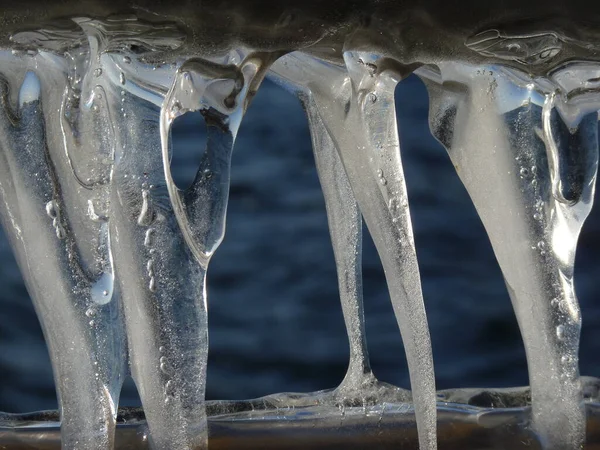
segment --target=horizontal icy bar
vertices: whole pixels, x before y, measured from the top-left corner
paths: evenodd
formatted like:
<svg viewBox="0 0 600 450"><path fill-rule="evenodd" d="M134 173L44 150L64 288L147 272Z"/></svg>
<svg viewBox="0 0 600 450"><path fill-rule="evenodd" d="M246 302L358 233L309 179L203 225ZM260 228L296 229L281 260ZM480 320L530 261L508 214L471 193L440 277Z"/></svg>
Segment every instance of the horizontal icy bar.
<svg viewBox="0 0 600 450"><path fill-rule="evenodd" d="M509 43L512 38L553 30L551 34L559 41L559 55L553 54L552 63L574 59L598 59L598 43L600 39L600 4L596 2L571 2L566 4L563 0L508 0L501 2L463 1L458 9L454 3L437 0L363 0L359 1L335 0L325 2L320 0L278 0L250 1L245 0L170 2L155 0L67 0L56 1L38 0L0 0L0 17L3 26L0 47L10 47L9 34L28 28L36 28L53 20L68 17L105 17L130 13L152 21L162 16L177 22L186 35L186 48L194 53L200 48L219 53L235 44L263 51L291 51L309 47L314 52L339 53L345 39L359 29L364 33L360 39L368 43L369 51L388 54L404 64L434 63L449 55L453 60L481 64L507 61L490 53L488 32L498 33L495 40L507 42L509 53L515 53ZM543 64L537 67L529 67L530 73L543 73L548 68ZM485 39L478 38L485 29Z"/></svg>
<svg viewBox="0 0 600 450"><path fill-rule="evenodd" d="M364 409L360 407L346 408L342 421L340 411L335 408L305 407L307 408L257 410L252 413L240 413L208 417L210 450L229 449L276 449L280 450L297 449L362 449L374 446L379 449L412 450L418 447L417 432L413 409L409 406L397 404L384 404ZM525 424L528 417L528 407L502 408L483 408L451 403L438 403L438 449L443 450L489 450L501 448L520 449L539 449L540 445ZM8 417L0 425L0 448L11 450L49 450L60 449L60 433L57 413L51 412ZM140 409L121 409L117 426L115 450L148 449L147 428ZM587 417L587 429L586 450L600 450L600 403L586 403ZM499 398L488 391L480 391L472 397L481 400ZM208 410L223 408L222 402L208 402ZM249 402L235 402L235 406L239 407Z"/></svg>

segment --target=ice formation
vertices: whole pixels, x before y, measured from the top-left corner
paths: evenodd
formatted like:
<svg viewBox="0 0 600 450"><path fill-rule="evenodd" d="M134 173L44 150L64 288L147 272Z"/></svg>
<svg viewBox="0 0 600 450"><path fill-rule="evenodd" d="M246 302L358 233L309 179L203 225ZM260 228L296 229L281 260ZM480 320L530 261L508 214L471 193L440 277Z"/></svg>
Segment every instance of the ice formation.
<svg viewBox="0 0 600 450"><path fill-rule="evenodd" d="M446 148L461 179L466 187L485 226L504 276L525 344L532 392L532 421L547 448L577 448L585 442L585 417L577 363L581 318L573 284L573 276L576 242L580 229L591 208L598 162L598 105L593 88L579 88L597 77L597 67L575 63L551 73L548 79L536 79L514 70L495 66L475 67L463 64L440 63L437 69L420 69L431 94L431 127L434 134Z"/></svg>
<svg viewBox="0 0 600 450"><path fill-rule="evenodd" d="M206 270L224 235L232 151L245 110L266 75L299 97L308 115L316 164L324 194L350 351L348 374L335 393L293 398L273 396L270 401L284 407L316 405L328 413L360 401L382 420L390 390L370 373L362 303L361 247L363 218L377 247L405 348L412 392L391 389L398 400L413 404L421 450L437 448L436 397L433 360L401 158L394 103L395 85L416 68L381 50L366 50L363 41L352 36L340 47L288 51L250 47L190 49L184 45L186 37L173 22L150 23L133 16L114 16L103 19L79 17L11 34L11 44L0 53L1 100L0 118L0 214L37 310L50 351L60 402L62 446L66 449L112 449L120 388L125 377L131 374L140 393L153 449L209 447L206 405L204 399L208 346ZM585 442L586 413L578 370L578 352L581 318L573 286L574 253L579 231L591 208L598 160L599 65L583 61L552 64L569 40L558 33L511 34L489 29L466 40L466 49L505 65L441 59L416 69L431 93L431 131L446 148L486 228L506 282L525 343L531 383L531 425L544 449L580 448ZM170 127L176 118L189 112L201 112L207 127L207 143L195 181L184 191L175 186L171 173Z"/></svg>

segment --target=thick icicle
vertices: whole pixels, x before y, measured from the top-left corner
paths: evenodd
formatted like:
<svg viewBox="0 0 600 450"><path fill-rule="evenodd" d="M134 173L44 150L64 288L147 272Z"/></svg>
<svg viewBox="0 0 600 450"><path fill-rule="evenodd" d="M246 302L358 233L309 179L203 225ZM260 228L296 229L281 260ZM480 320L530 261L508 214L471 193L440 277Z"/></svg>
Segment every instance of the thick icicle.
<svg viewBox="0 0 600 450"><path fill-rule="evenodd" d="M118 397L126 369L124 330L116 297L113 293L113 273L107 223L103 220L92 221L88 216L87 201L106 200L107 190L101 186L90 186L84 189L73 175L60 129L65 110L53 106L63 104L63 94L69 88L67 59L42 52L33 57L4 54L2 69L6 89L3 96L2 127L3 173L1 177L4 220L30 293L41 321L51 356L61 411L62 446L66 449L110 449L113 444ZM23 77L5 76L18 65L24 69L29 63L34 69ZM18 86L18 80L23 79L17 106L11 103L11 95ZM87 145L96 146L100 135L91 132L87 137ZM81 115L92 121L92 111L81 111ZM86 66L78 68L78 76L85 72Z"/></svg>
<svg viewBox="0 0 600 450"><path fill-rule="evenodd" d="M439 64L441 74L433 69L420 70L431 97L430 120L433 133L446 148L484 223L506 282L523 337L527 356L532 394L532 413L533 425L545 449L566 449L581 448L585 438L585 420L578 368L578 353L581 318L573 284L573 267L578 234L592 204L598 157L597 111L600 103L597 93L592 90L574 90L589 80L597 80L598 71L574 66L557 72L548 79L532 79L521 72L493 67L475 67L453 63ZM574 85L563 87L561 80Z"/></svg>
<svg viewBox="0 0 600 450"><path fill-rule="evenodd" d="M262 59L252 56L241 62L232 54L229 61L218 63L197 58L186 61L179 69L161 110L160 121L156 123L153 108L123 90L121 107L128 120L118 127L118 150L114 176L113 213L115 235L122 245L113 253L120 279L129 337L132 372L142 399L155 448L206 448L208 444L204 398L208 344L206 270L210 257L223 237L229 184L230 159L235 137L250 95L258 85L265 69ZM169 135L171 121L181 113L200 110L207 123L208 138L207 147L196 179L188 191L177 191L170 172ZM153 144L157 138L162 142L162 154L155 151Z"/></svg>
<svg viewBox="0 0 600 450"><path fill-rule="evenodd" d="M394 89L398 80L394 72L386 70L387 61L368 55L345 54L345 58L352 77L342 68L302 54L294 53L276 64L283 64L282 70L298 70L298 82L311 91L316 111L336 145L355 196L382 260L394 309L404 342L408 362L421 449L436 448L436 395L430 339L422 296L420 280L400 155L394 104Z"/></svg>
<svg viewBox="0 0 600 450"><path fill-rule="evenodd" d="M138 46L144 42L144 28L134 21L120 25L129 27L128 33L111 35L110 25L95 21L79 20L80 26L99 47L97 58L92 59L94 82L101 90L101 97L96 96L92 110L105 113L110 119L110 127L103 130L111 136L110 158L115 161L110 176L110 198L108 211L112 252L117 280L117 290L122 300L128 340L131 371L138 388L150 427L152 445L156 448L205 448L207 440L203 399L206 368L207 337L206 312L202 299L204 294L204 273L187 249L173 216L163 176L161 152L157 144L160 140L158 107L131 94L129 90L141 91L146 88L126 79L122 65L128 64L123 56L106 53L110 47L127 48L129 39ZM92 204L88 210L92 216L100 215ZM147 98L154 98L157 92L147 92ZM170 48L170 42L162 42L163 48ZM77 170L75 158L70 159ZM130 60L137 55L125 55Z"/></svg>
<svg viewBox="0 0 600 450"><path fill-rule="evenodd" d="M119 97L111 102L116 114L127 119L116 122L116 160L112 180L110 225L117 282L122 296L128 337L131 372L137 386L149 426L152 447L159 449L177 448L181 449L206 448L207 441L204 397L208 343L207 314L205 303L205 271L197 262L187 247L175 218L163 174L160 150L156 144L160 140L159 111L155 105L143 101L115 85Z"/></svg>

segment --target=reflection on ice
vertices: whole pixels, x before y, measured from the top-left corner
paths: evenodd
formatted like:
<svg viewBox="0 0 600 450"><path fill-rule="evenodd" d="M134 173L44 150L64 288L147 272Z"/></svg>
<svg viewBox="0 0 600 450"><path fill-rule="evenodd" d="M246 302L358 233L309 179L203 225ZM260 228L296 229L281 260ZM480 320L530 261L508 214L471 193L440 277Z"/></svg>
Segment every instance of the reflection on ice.
<svg viewBox="0 0 600 450"><path fill-rule="evenodd" d="M348 372L338 389L302 395L275 394L256 402L211 404L212 412L237 413L232 422L269 415L254 411L243 417L241 408L284 408L296 421L295 407L341 425L357 418L357 407L379 430L390 401L405 414L414 412L420 449L436 449L438 437L434 369L395 116L394 89L410 69L382 51L376 55L349 38L341 52L337 47L284 53L243 47L222 51L209 48L186 54L185 36L174 23L147 23L131 15L101 19L79 17L11 36L13 48L0 51L0 215L37 310L49 346L59 395L63 448L108 449L113 447L119 394L124 377L131 375L139 390L153 448L208 448L208 415L204 398L208 345L206 274L209 261L224 237L233 146L247 107L266 74L299 97L308 115L317 170L323 188L350 351ZM431 95L430 123L434 135L445 146L484 223L505 278L525 344L530 373L532 428L544 449L576 448L584 444L586 416L577 362L581 317L573 286L573 269L577 237L592 204L598 159L599 65L581 61L551 68L552 61L574 42L557 33L510 33L492 29L474 36L465 43L474 53L508 63L511 67L448 61L417 69ZM378 250L408 360L412 393L378 381L370 369L363 313L361 254L363 218ZM187 190L179 190L172 179L170 129L175 118L195 110L204 116L207 129L207 144L195 180ZM514 67L549 67L545 77L535 76Z"/></svg>

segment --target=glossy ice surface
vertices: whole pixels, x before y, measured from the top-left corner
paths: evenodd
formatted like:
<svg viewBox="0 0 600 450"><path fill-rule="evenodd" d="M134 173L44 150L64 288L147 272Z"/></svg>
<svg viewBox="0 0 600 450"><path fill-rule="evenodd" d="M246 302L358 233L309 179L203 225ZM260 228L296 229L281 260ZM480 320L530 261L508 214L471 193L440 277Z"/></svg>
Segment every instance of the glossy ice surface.
<svg viewBox="0 0 600 450"><path fill-rule="evenodd" d="M420 449L436 449L439 435L434 367L395 114L394 93L397 83L415 70L429 89L431 130L447 151L482 220L505 279L525 345L531 386L530 435L544 449L580 448L586 440L586 415L578 363L581 315L573 284L575 249L579 233L592 205L598 160L599 65L594 62L595 44L556 31L488 30L468 36L460 50L472 56L463 60L444 51L421 60L403 60L393 42L385 47L371 33L378 25L360 24L332 47L325 34L304 49L241 42L221 48L193 41L177 21L149 21L131 14L98 18L78 16L38 27L13 31L0 55L1 106L0 113L0 215L42 324L50 352L60 403L62 447L105 450L114 446L119 394L125 376L132 375L141 396L151 448L206 449L210 440L205 395L208 343L206 278L210 260L224 237L233 146L245 113L266 75L299 97L308 115L317 170L324 193L350 350L349 371L338 389L300 398L279 396L277 408L296 408L329 420L356 416L359 403L366 417L385 413L387 403L414 414ZM361 267L362 219L366 224L383 266L395 317L402 335L411 383L410 392L379 382L371 372L364 328ZM198 111L204 118L207 139L197 174L189 187L182 189L173 181L170 130L175 118ZM232 420L267 420L270 412L237 415ZM564 60L573 54L589 55L586 60ZM282 28L296 20L286 16Z"/></svg>

